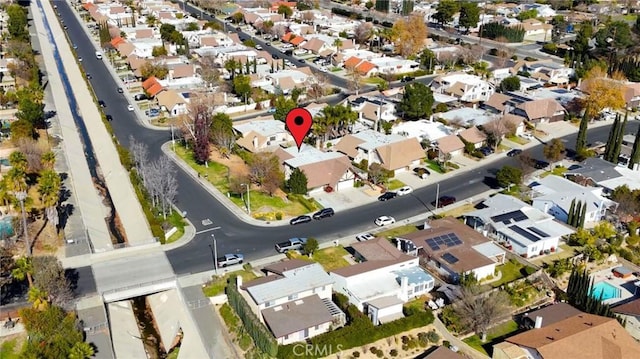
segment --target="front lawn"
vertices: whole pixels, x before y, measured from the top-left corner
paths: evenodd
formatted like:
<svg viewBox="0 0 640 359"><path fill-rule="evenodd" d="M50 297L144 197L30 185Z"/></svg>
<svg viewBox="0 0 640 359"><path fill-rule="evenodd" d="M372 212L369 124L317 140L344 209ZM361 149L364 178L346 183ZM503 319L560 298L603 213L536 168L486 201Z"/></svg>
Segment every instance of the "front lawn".
<svg viewBox="0 0 640 359"><path fill-rule="evenodd" d="M297 252L288 252L287 256L290 258L294 258L311 261L314 261L318 263L328 272L339 268L346 267L350 265L344 257L349 255L342 245L321 249L315 252L311 258L305 255L302 255Z"/></svg>
<svg viewBox="0 0 640 359"><path fill-rule="evenodd" d="M224 294L227 283L229 279L232 275L238 275L242 277L244 284L258 277L249 267L245 268L245 269L233 272L227 273L220 277L214 277L203 287L203 291L206 297L210 297L219 295Z"/></svg>
<svg viewBox="0 0 640 359"><path fill-rule="evenodd" d="M557 166L550 171L546 171L539 177L543 178L549 175L553 175L560 176L562 177L564 173L568 170L566 167L561 166Z"/></svg>
<svg viewBox="0 0 640 359"><path fill-rule="evenodd" d="M437 173L443 174L445 172L442 168L436 161L432 160L428 160L424 161L427 168L436 172Z"/></svg>
<svg viewBox="0 0 640 359"><path fill-rule="evenodd" d="M480 337L477 334L462 340L467 344L478 351L488 356L492 356L492 349L493 345L503 340L502 339L507 337L518 330L518 326L516 322L510 319L509 321L494 327L489 330L487 334L486 342L482 342Z"/></svg>
<svg viewBox="0 0 640 359"><path fill-rule="evenodd" d="M20 356L20 352L21 348L18 345L18 337L10 340L3 342L0 347L0 359L18 359Z"/></svg>
<svg viewBox="0 0 640 359"><path fill-rule="evenodd" d="M529 141L525 139L515 135L511 135L513 136L508 136L506 137L509 141L522 145L529 143Z"/></svg>
<svg viewBox="0 0 640 359"><path fill-rule="evenodd" d="M417 226L413 225L406 225L402 226L391 229L377 233L376 236L388 238L392 238L404 235L405 234L412 233L418 231L418 230Z"/></svg>
<svg viewBox="0 0 640 359"><path fill-rule="evenodd" d="M291 217L316 211L323 207L314 200L304 199L293 196L287 199L277 196L271 196L261 191L255 190L250 190L250 200L251 212L254 218L265 220L277 220L286 217ZM197 164L194 158L192 149L187 149L181 145L175 145L175 153L192 168L198 172L201 177L207 180L217 188L221 193L225 195L229 194L229 168L222 164L212 161L208 162L208 166ZM239 207L245 209L247 208L247 203L246 192L243 196L230 194L228 198Z"/></svg>
<svg viewBox="0 0 640 359"><path fill-rule="evenodd" d="M386 187L389 190L395 190L404 187L405 185L406 184L401 181L396 179L391 179L387 182Z"/></svg>

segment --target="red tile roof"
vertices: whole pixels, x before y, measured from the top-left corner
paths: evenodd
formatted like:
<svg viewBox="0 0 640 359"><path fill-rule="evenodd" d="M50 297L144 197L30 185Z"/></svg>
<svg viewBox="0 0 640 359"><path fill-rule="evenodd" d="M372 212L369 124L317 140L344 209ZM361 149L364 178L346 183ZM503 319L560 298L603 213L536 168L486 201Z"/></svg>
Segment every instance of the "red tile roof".
<svg viewBox="0 0 640 359"><path fill-rule="evenodd" d="M354 68L363 61L359 58L355 57L351 57L344 62L344 67L347 68Z"/></svg>
<svg viewBox="0 0 640 359"><path fill-rule="evenodd" d="M297 36L290 40L290 43L296 46L300 45L301 43L305 41L305 39L301 36Z"/></svg>
<svg viewBox="0 0 640 359"><path fill-rule="evenodd" d="M126 40L119 36L111 40L111 44L115 49L120 44L126 42Z"/></svg>
<svg viewBox="0 0 640 359"><path fill-rule="evenodd" d="M367 74L377 66L372 63L367 61L363 61L363 62L359 64L356 68L357 71L363 74Z"/></svg>
<svg viewBox="0 0 640 359"><path fill-rule="evenodd" d="M157 78L156 78L152 76L145 80L142 84L142 86L145 90L151 97L155 97L158 93L165 89L163 87L158 81Z"/></svg>

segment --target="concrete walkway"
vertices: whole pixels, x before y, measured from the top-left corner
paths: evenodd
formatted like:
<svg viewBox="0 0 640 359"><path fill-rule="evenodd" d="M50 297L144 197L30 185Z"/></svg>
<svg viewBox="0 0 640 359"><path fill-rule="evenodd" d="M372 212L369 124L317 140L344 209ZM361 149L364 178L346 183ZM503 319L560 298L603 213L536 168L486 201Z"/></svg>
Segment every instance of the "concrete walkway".
<svg viewBox="0 0 640 359"><path fill-rule="evenodd" d="M129 178L128 174L122 165L115 146L109 133L100 119L101 115L88 88L67 41L64 36L56 36L54 40L60 56L70 83L77 84L73 89L79 109L94 149L100 149L95 151L96 158L99 164L118 216L130 245L146 244L155 241ZM52 33L62 35L63 31L49 2L39 1L47 19L52 19L48 22ZM50 55L49 61L54 60ZM100 217L89 217L94 219Z"/></svg>
<svg viewBox="0 0 640 359"><path fill-rule="evenodd" d="M43 16L37 3L41 3L44 8L50 7L49 2L39 2L31 2L31 12L37 32L38 40L41 45L41 52L43 61L47 70L47 76L52 89L53 99L55 103L61 131L63 149L66 154L69 168L69 177L72 183L71 188L77 191L78 207L74 210L79 212L83 224L93 245L94 251L101 252L113 249L110 234L104 219L107 215L102 199L95 188L89 169L82 142L77 128L74 122L72 112L63 85L60 73L55 60L53 50L54 44L52 44L48 36L48 30L45 25ZM52 24L58 26L58 31L52 29L53 33L61 34L57 21Z"/></svg>
<svg viewBox="0 0 640 359"><path fill-rule="evenodd" d="M108 304L109 321L113 340L113 346L116 358L146 358L147 354L145 350L134 312L130 301L123 301Z"/></svg>

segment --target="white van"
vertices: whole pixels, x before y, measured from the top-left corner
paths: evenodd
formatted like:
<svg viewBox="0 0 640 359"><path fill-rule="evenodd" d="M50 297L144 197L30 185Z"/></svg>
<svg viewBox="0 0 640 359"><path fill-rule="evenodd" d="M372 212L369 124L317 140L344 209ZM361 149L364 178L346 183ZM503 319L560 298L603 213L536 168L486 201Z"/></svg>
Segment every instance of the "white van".
<svg viewBox="0 0 640 359"><path fill-rule="evenodd" d="M96 59L97 59L101 60L103 55L102 54L100 51L96 51L95 53Z"/></svg>

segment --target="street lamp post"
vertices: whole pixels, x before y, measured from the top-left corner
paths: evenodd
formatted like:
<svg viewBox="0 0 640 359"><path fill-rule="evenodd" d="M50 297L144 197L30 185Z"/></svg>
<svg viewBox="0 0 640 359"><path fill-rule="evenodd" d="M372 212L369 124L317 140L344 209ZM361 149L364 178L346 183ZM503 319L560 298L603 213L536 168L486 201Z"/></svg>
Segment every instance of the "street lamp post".
<svg viewBox="0 0 640 359"><path fill-rule="evenodd" d="M245 186L247 189L247 211L249 215L251 215L251 211L250 196L250 184L244 184L244 183L240 185L243 186Z"/></svg>
<svg viewBox="0 0 640 359"><path fill-rule="evenodd" d="M218 274L218 270L217 253L217 244L214 233L213 235L212 233L212 238L214 254L214 267L215 275L217 278Z"/></svg>
<svg viewBox="0 0 640 359"><path fill-rule="evenodd" d="M31 245L28 234L24 203L27 197L27 192L25 191L19 191L15 193L16 198L20 201L22 217L23 225L23 233L25 244L26 244L27 254L30 258L31 254L32 256Z"/></svg>

